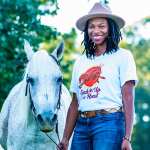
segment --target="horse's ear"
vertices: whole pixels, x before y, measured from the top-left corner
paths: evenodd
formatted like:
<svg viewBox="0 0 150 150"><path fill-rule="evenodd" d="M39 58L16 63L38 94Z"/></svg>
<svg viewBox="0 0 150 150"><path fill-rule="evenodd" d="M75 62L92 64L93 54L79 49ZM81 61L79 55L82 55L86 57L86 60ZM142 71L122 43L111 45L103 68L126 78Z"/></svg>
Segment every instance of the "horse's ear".
<svg viewBox="0 0 150 150"><path fill-rule="evenodd" d="M53 56L58 60L60 60L62 58L64 51L64 41L62 41L58 46L52 53Z"/></svg>
<svg viewBox="0 0 150 150"><path fill-rule="evenodd" d="M31 46L27 40L24 40L24 49L27 56L27 58L29 61L32 57L34 53L34 52Z"/></svg>

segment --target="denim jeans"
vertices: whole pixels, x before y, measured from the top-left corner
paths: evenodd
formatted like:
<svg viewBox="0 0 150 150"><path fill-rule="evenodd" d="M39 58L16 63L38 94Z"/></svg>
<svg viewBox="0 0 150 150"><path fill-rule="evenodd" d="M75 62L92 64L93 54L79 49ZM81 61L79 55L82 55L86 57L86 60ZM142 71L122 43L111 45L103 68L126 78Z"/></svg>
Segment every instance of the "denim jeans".
<svg viewBox="0 0 150 150"><path fill-rule="evenodd" d="M99 114L94 117L90 118L85 118L79 117L76 124L74 131L71 147L71 150L121 150L121 145L125 130L125 126L124 115L122 112L114 112L116 113L104 114Z"/></svg>

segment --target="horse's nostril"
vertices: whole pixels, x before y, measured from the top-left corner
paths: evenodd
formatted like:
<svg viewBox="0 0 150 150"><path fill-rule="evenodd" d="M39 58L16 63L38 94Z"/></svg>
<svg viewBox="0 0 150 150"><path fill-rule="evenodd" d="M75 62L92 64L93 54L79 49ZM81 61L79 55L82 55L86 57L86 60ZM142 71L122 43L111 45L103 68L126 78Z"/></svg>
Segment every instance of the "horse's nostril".
<svg viewBox="0 0 150 150"><path fill-rule="evenodd" d="M56 115L55 113L52 119L52 121L56 121L57 117L57 113Z"/></svg>
<svg viewBox="0 0 150 150"><path fill-rule="evenodd" d="M39 122L43 122L43 120L40 114L39 115L38 113L37 118L39 121Z"/></svg>

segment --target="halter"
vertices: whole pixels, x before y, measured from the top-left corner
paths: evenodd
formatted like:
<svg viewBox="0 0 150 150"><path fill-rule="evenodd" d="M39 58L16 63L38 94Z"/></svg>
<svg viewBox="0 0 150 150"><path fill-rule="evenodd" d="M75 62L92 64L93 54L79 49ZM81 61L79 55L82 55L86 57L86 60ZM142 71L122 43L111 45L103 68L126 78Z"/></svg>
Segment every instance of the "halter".
<svg viewBox="0 0 150 150"><path fill-rule="evenodd" d="M61 102L60 102L62 90L62 85L61 83L60 88L58 100L57 105L56 109L57 107L57 110L60 109ZM56 62L60 69L62 69L60 67L60 63L54 56L50 54L51 58L54 58L52 59Z"/></svg>
<svg viewBox="0 0 150 150"><path fill-rule="evenodd" d="M33 112L34 116L36 116L36 111L33 101L30 88L31 80L31 79L28 75L27 73L26 82L25 96L27 96L27 95L29 91L29 97L31 105L31 108ZM60 86L59 95L56 107L56 111L57 113L60 108L61 104L60 99L61 99L62 87L62 83ZM57 121L55 130L59 141L60 144L60 139L58 129L58 119ZM57 143L46 133L45 133L48 138L56 145L58 150L60 149ZM60 69L60 64L58 60L52 55L50 55L57 64L59 67Z"/></svg>

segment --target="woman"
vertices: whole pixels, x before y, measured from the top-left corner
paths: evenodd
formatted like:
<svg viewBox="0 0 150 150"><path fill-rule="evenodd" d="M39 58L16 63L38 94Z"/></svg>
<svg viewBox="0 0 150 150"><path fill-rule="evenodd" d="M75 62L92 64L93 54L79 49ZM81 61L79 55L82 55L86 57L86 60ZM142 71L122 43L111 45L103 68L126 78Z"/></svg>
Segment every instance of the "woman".
<svg viewBox="0 0 150 150"><path fill-rule="evenodd" d="M78 29L84 32L84 38L83 43L85 47L85 50L82 56L77 59L74 65L71 84L71 90L73 94L72 102L69 109L65 127L64 134L62 140L59 144L60 149L67 150L69 141L74 129L73 139L71 145L71 150L131 150L131 137L133 125L134 105L134 88L137 81L136 69L133 57L130 51L123 49L119 48L118 44L119 44L121 37L120 29L124 26L125 22L121 17L112 14L110 8L107 6L99 3L95 3L95 4L88 14L78 19L76 24Z"/></svg>

